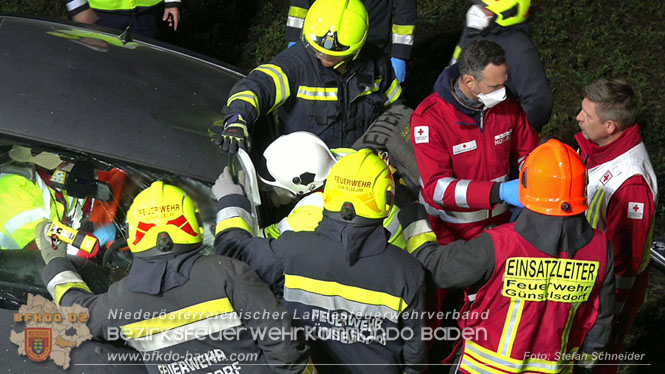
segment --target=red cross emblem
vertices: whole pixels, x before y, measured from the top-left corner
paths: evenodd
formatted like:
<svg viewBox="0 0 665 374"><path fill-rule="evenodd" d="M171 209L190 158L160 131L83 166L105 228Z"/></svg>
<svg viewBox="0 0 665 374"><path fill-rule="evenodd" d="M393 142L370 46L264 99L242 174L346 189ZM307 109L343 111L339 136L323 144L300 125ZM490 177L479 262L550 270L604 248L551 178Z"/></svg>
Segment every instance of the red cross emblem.
<svg viewBox="0 0 665 374"><path fill-rule="evenodd" d="M600 180L600 181L604 186L612 177L612 175L610 171L608 170L603 175Z"/></svg>
<svg viewBox="0 0 665 374"><path fill-rule="evenodd" d="M635 204L632 209L636 212L640 210L639 206L636 204Z"/></svg>
<svg viewBox="0 0 665 374"><path fill-rule="evenodd" d="M418 131L418 135L422 135L424 132L422 128L421 127Z"/></svg>

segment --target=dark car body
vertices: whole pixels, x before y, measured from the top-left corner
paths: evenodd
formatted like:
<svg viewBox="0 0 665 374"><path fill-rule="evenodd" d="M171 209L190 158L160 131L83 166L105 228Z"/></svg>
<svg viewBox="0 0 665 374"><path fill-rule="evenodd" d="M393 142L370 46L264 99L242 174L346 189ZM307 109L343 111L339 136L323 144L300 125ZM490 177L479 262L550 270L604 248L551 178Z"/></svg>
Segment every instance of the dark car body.
<svg viewBox="0 0 665 374"><path fill-rule="evenodd" d="M143 40L111 30L46 20L0 15L0 151L5 155L14 144L29 147L35 151L46 151L58 154L65 160L75 162L84 161L93 163L97 169L120 168L128 173L133 185L124 192L115 224L119 227L118 236L124 235L122 211L141 188L158 179L170 181L196 196L203 222L209 225L215 211L208 187L229 160L209 139L207 128L213 121L221 119L221 111L230 89L243 75L233 68L211 59L151 40ZM39 251L20 250L0 250L0 366L12 372L61 371L52 361L34 362L16 352L18 347L9 341L10 330L21 331L26 325L13 322L13 315L29 294L40 294L50 299L41 280L42 261ZM146 372L141 361L108 362L108 352L132 352L126 347L99 342L89 341L72 350L69 372ZM74 258L79 271L94 292L103 292L111 282L123 276L121 266L110 266L105 262Z"/></svg>

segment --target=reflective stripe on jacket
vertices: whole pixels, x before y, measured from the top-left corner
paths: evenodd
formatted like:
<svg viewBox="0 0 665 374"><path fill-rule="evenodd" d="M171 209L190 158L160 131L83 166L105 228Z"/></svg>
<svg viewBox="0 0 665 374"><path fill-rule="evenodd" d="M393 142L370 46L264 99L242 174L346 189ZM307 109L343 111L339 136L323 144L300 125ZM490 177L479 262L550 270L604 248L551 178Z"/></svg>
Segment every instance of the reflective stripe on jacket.
<svg viewBox="0 0 665 374"><path fill-rule="evenodd" d="M604 233L596 230L590 243L577 251L572 258L565 252L561 252L554 258L542 252L516 233L512 225L503 225L487 231L496 249L494 271L489 281L476 293L476 300L469 311L469 318L461 321L461 327L485 333L465 340L460 367L460 371L466 373L490 373L496 371L547 373L572 373L573 354L581 348L589 330L595 323L598 313L598 297L607 273L608 250ZM479 316L482 311L487 317Z"/></svg>
<svg viewBox="0 0 665 374"><path fill-rule="evenodd" d="M429 215L447 223L447 227L458 235L455 239L471 239L463 234L474 227L485 228L490 218L504 214L508 220L506 204L490 205L490 193L494 183L508 181L511 158L520 164L532 149L538 145L539 137L529 126L526 115L517 102L510 97L491 109L475 110L460 103L453 94L454 84L460 76L456 64L442 71L435 85L435 92L428 96L416 109L411 118L411 139L422 180L421 201L427 208ZM477 234L477 230L471 232L473 237Z"/></svg>
<svg viewBox="0 0 665 374"><path fill-rule="evenodd" d="M394 75L389 59L374 46L366 45L355 60L351 61L344 76L322 65L318 59L309 53L300 41L293 46L280 53L268 64L258 66L232 88L225 110L225 120L239 113L251 125L260 115L276 112L286 134L297 131L308 131L318 136L331 148L350 147L367 129L372 122L390 105L396 102L401 96L402 89Z"/></svg>
<svg viewBox="0 0 665 374"><path fill-rule="evenodd" d="M153 295L129 291L127 277L113 284L106 293L94 295L69 260L62 258L53 259L44 269L42 278L56 303L63 306L78 304L88 309L88 327L94 337L111 341L125 340L127 344L142 353L148 373L176 372L185 366L190 373L205 373L219 369L225 373L302 373L308 360L308 350L292 335L287 335L291 329L291 318L275 298L269 289L247 265L232 259L214 255L200 257L193 263L188 280L181 285Z"/></svg>
<svg viewBox="0 0 665 374"><path fill-rule="evenodd" d="M249 264L266 283L273 284L284 277L284 304L293 316L296 325L310 331L308 342L312 349L312 358L320 373L338 373L340 364L346 364L345 369L350 373L364 373L370 367L383 373L417 373L422 371L426 356L426 347L421 335L423 326L422 313L424 306L424 274L419 263L404 251L387 243L384 228L378 225L362 226L337 221L325 216L314 232L285 232L279 239L253 238L246 228L251 222L244 221L249 203L243 195L232 195L221 198L218 205L224 221L219 222L215 245L215 251L241 260ZM387 339L386 331L413 331L411 339Z"/></svg>

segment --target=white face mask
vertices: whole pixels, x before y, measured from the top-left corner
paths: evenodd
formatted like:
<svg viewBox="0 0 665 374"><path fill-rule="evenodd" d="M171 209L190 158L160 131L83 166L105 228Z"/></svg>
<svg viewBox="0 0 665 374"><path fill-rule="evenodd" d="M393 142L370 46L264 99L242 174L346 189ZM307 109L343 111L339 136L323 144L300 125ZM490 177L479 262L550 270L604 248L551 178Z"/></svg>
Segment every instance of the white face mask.
<svg viewBox="0 0 665 374"><path fill-rule="evenodd" d="M466 26L472 28L482 30L489 26L490 23L493 16L487 16L479 5L472 5L469 9L466 14Z"/></svg>
<svg viewBox="0 0 665 374"><path fill-rule="evenodd" d="M484 104L488 108L492 108L506 99L506 90L504 86L502 88L494 91L487 94L478 94L478 100Z"/></svg>

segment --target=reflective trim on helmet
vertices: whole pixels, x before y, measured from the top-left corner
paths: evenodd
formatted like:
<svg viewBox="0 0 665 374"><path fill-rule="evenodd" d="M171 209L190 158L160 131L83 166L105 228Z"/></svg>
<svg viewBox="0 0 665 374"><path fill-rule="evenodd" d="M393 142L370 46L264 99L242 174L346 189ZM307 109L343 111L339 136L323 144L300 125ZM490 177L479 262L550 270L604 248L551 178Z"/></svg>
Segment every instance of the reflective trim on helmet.
<svg viewBox="0 0 665 374"><path fill-rule="evenodd" d="M77 272L67 270L69 271L64 271L57 274L48 282L47 287L48 292L50 293L54 301L58 304L66 292L73 288L79 288L92 293L92 292Z"/></svg>
<svg viewBox="0 0 665 374"><path fill-rule="evenodd" d="M308 12L308 9L303 8L294 6L290 6L288 13L289 18L290 17L294 17L303 19L303 22Z"/></svg>
<svg viewBox="0 0 665 374"><path fill-rule="evenodd" d="M4 228L10 236L26 225L33 223L36 221L47 220L49 219L48 213L41 208L37 208L22 212L13 217L5 223Z"/></svg>
<svg viewBox="0 0 665 374"><path fill-rule="evenodd" d="M279 66L272 64L265 64L257 67L253 70L261 72L267 75L272 79L275 86L275 102L267 113L270 113L274 110L280 106L287 100L290 95L290 91L288 77L282 70Z"/></svg>
<svg viewBox="0 0 665 374"><path fill-rule="evenodd" d="M384 104L384 106L388 106L395 102L400 96L402 92L402 89L397 78L395 78L389 88L385 91L385 95L387 99Z"/></svg>
<svg viewBox="0 0 665 374"><path fill-rule="evenodd" d="M460 179L457 183L455 187L454 195L455 199L455 202L458 207L465 208L469 208L467 199L467 195L468 187L472 180L464 180Z"/></svg>
<svg viewBox="0 0 665 374"><path fill-rule="evenodd" d="M414 36L412 35L403 35L393 34L392 37L392 43L395 44L399 44L412 46L414 42Z"/></svg>
<svg viewBox="0 0 665 374"><path fill-rule="evenodd" d="M248 103L254 107L257 111L257 118L260 114L259 102L258 98L255 93L249 90L245 91L241 91L234 94L227 100L227 106L230 106L233 101L238 100L244 101Z"/></svg>
<svg viewBox="0 0 665 374"><path fill-rule="evenodd" d="M338 88L334 87L319 87L299 86L298 88L297 97L303 99L307 100L320 101L337 101L338 97Z"/></svg>
<svg viewBox="0 0 665 374"><path fill-rule="evenodd" d="M304 18L295 17L289 16L287 19L287 27L297 28L298 29L302 29L304 24Z"/></svg>
<svg viewBox="0 0 665 374"><path fill-rule="evenodd" d="M284 293L284 299L288 301L297 301L331 310L343 309L355 314L366 315L378 315L396 322L399 313L403 312L408 306L405 300L399 297L383 292L345 285L334 281L325 281L297 275L285 274Z"/></svg>

